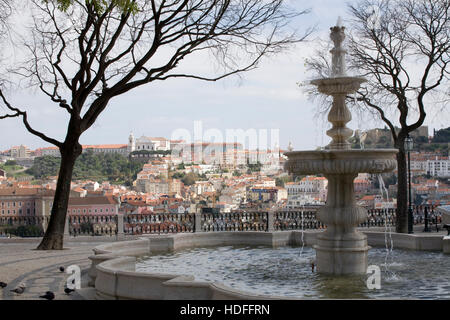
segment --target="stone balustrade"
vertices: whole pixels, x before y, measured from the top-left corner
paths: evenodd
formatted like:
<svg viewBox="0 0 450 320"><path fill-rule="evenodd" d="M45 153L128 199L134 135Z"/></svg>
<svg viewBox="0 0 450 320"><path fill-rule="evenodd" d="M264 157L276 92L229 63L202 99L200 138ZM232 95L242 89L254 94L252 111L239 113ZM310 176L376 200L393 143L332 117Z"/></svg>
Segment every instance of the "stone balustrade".
<svg viewBox="0 0 450 320"><path fill-rule="evenodd" d="M257 231L261 232L291 230L318 230L327 228L322 222L318 221L316 215L319 207L309 207L302 210L298 209L287 209L272 211L237 211L229 213L209 214L147 214L91 215L71 215L67 216L66 234L71 236L94 235L130 235L184 233L230 231ZM396 209L368 209L367 214L367 220L358 226L362 228L381 227L395 227ZM8 229L20 226L47 226L49 217L29 216L21 216L19 217L0 217L0 236L8 234ZM429 228L435 230L436 225L442 224L442 213L431 206L427 206ZM419 225L425 223L425 206L417 206L413 208L414 225Z"/></svg>

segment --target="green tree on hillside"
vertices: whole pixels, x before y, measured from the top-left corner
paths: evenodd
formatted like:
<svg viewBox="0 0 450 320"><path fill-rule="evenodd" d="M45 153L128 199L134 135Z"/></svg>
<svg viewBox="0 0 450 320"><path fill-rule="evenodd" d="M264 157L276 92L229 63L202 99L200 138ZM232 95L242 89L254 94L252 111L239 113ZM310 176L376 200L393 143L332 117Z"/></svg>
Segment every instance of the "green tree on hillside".
<svg viewBox="0 0 450 320"><path fill-rule="evenodd" d="M73 179L90 179L100 181L109 181L112 183L128 183L136 179L138 172L142 170L143 164L139 162L130 161L128 158L120 154L98 153L94 153L90 150L83 153L76 161L73 172ZM49 156L35 158L33 166L25 172L32 175L37 179L41 179L50 176L54 176L58 175L61 159L57 157Z"/></svg>
<svg viewBox="0 0 450 320"><path fill-rule="evenodd" d="M439 130L436 132L432 140L433 143L450 143L450 127L447 127L449 128Z"/></svg>

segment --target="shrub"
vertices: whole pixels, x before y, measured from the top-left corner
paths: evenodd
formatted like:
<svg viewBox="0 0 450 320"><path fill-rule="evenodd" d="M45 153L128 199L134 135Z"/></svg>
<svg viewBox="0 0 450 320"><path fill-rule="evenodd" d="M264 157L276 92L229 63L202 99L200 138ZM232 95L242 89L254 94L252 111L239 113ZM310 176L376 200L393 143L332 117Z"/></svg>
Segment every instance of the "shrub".
<svg viewBox="0 0 450 320"><path fill-rule="evenodd" d="M36 225L27 226L21 225L23 226L19 226L5 229L5 233L13 235L20 237L39 237L43 235L43 230L41 226L34 226Z"/></svg>

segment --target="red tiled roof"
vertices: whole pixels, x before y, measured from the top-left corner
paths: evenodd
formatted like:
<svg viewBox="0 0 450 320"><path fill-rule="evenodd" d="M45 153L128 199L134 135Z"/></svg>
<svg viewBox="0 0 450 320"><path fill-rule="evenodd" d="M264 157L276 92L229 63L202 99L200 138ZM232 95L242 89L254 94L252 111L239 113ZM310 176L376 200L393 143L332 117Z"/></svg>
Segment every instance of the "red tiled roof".
<svg viewBox="0 0 450 320"><path fill-rule="evenodd" d="M82 197L78 198L78 197L69 199L69 205L80 205L78 206L87 205L97 205L110 204L114 204L112 205L118 204L116 200L111 196L103 196L99 197Z"/></svg>
<svg viewBox="0 0 450 320"><path fill-rule="evenodd" d="M12 188L8 187L6 188L0 188L0 196L19 196L36 195L54 196L54 191L41 188Z"/></svg>
<svg viewBox="0 0 450 320"><path fill-rule="evenodd" d="M114 149L127 148L128 145L126 144L104 144L102 145L82 145L83 149Z"/></svg>

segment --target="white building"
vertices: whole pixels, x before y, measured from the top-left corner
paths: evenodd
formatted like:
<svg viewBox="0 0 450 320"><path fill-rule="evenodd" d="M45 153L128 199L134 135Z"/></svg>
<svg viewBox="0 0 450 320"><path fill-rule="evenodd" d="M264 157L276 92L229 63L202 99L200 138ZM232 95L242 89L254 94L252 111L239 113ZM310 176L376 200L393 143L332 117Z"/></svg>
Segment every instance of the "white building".
<svg viewBox="0 0 450 320"><path fill-rule="evenodd" d="M152 151L166 151L170 150L171 146L170 144L170 140L160 137L150 137L142 136L135 140L133 135L130 134L128 146L128 149L134 151L139 151L143 150Z"/></svg>
<svg viewBox="0 0 450 320"><path fill-rule="evenodd" d="M116 153L124 155L128 155L128 149L126 144L106 144L104 145L84 145L82 146L83 150L83 153L88 151L92 151L94 153Z"/></svg>
<svg viewBox="0 0 450 320"><path fill-rule="evenodd" d="M319 199L319 201L325 201L327 192L328 181L326 178L322 177L309 176L304 178L298 182L294 182L286 183L285 187L287 190L288 200L299 195L306 195L306 194Z"/></svg>
<svg viewBox="0 0 450 320"><path fill-rule="evenodd" d="M15 146L11 147L10 152L10 156L13 158L29 158L30 156L30 152L31 152L29 148L23 145L19 145L21 146Z"/></svg>
<svg viewBox="0 0 450 320"><path fill-rule="evenodd" d="M196 181L194 185L191 187L197 195L201 195L206 192L214 192L216 191L213 185L213 184L208 181Z"/></svg>
<svg viewBox="0 0 450 320"><path fill-rule="evenodd" d="M315 198L310 195L304 194L299 194L292 196L288 197L288 202L287 200L286 208L291 209L300 209L307 205L323 205L324 203L325 202L318 200L320 199Z"/></svg>
<svg viewBox="0 0 450 320"><path fill-rule="evenodd" d="M427 173L432 176L443 177L450 177L450 157L445 158L445 157L437 157L433 160L427 160Z"/></svg>
<svg viewBox="0 0 450 320"><path fill-rule="evenodd" d="M39 157L40 156L51 156L58 157L62 156L60 154L59 148L55 147L48 147L44 148L40 148L35 151L35 155Z"/></svg>

